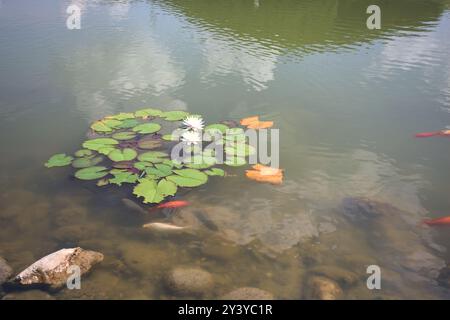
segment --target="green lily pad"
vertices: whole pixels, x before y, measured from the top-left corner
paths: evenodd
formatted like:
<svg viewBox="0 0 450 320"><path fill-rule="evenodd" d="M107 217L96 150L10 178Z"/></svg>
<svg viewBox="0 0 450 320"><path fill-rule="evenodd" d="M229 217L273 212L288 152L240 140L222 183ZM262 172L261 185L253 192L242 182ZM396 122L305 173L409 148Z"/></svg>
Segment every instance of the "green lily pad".
<svg viewBox="0 0 450 320"><path fill-rule="evenodd" d="M244 135L235 135L231 136L227 135L229 136L225 136L225 144L245 144L246 142L246 136Z"/></svg>
<svg viewBox="0 0 450 320"><path fill-rule="evenodd" d="M162 139L166 141L179 141L180 137L176 135L168 134L166 134L162 136Z"/></svg>
<svg viewBox="0 0 450 320"><path fill-rule="evenodd" d="M225 134L228 128L229 127L224 124L212 124L205 127L205 132L208 132L212 134L216 131L220 132L221 134Z"/></svg>
<svg viewBox="0 0 450 320"><path fill-rule="evenodd" d="M135 112L135 116L138 117L159 116L161 116L161 114L164 113L160 110L151 108L145 108L147 109L142 109Z"/></svg>
<svg viewBox="0 0 450 320"><path fill-rule="evenodd" d="M224 150L226 154L232 157L236 156L239 157L243 157L255 154L257 149L252 146L246 144L240 143L234 143L236 144L232 144L225 146Z"/></svg>
<svg viewBox="0 0 450 320"><path fill-rule="evenodd" d="M109 138L96 138L98 139L93 139L85 141L82 146L87 149L95 151L97 151L103 154L107 154L105 149L109 149L108 153L114 149L114 145L117 145L119 142L117 140ZM104 149L102 152L101 149Z"/></svg>
<svg viewBox="0 0 450 320"><path fill-rule="evenodd" d="M154 177L160 178L168 176L172 174L172 169L170 166L163 164L155 164L155 167L149 167L145 168L146 173L149 175L156 176Z"/></svg>
<svg viewBox="0 0 450 320"><path fill-rule="evenodd" d="M177 186L173 182L163 179L157 184L155 180L147 178L139 179L139 184L134 187L133 192L137 197L144 197L143 203L160 203L166 197L170 195L174 195L177 190Z"/></svg>
<svg viewBox="0 0 450 320"><path fill-rule="evenodd" d="M154 139L151 137L144 137L138 141L138 147L141 149L149 150L158 148L162 146L162 141L159 139Z"/></svg>
<svg viewBox="0 0 450 320"><path fill-rule="evenodd" d="M231 136L236 135L244 135L245 133L244 129L242 128L231 128L226 131L226 134Z"/></svg>
<svg viewBox="0 0 450 320"><path fill-rule="evenodd" d="M97 165L103 161L103 157L101 156L93 157L95 156L87 156L89 157L84 157L75 159L72 163L72 166L75 168L85 168Z"/></svg>
<svg viewBox="0 0 450 320"><path fill-rule="evenodd" d="M133 161L121 161L119 162L114 162L112 166L113 168L120 169L129 169L134 167L134 165Z"/></svg>
<svg viewBox="0 0 450 320"><path fill-rule="evenodd" d="M109 172L115 177L109 179L109 182L116 185L121 186L123 182L124 183L134 183L138 180L138 176L130 171L114 169Z"/></svg>
<svg viewBox="0 0 450 320"><path fill-rule="evenodd" d="M51 157L45 164L45 167L49 168L54 167L59 167L68 165L72 162L73 158L72 156L69 156L64 153L59 153L61 154L56 154Z"/></svg>
<svg viewBox="0 0 450 320"><path fill-rule="evenodd" d="M166 179L173 182L177 185L183 187L196 187L206 183L209 177L204 173L196 169L188 169L174 170L175 175L168 176Z"/></svg>
<svg viewBox="0 0 450 320"><path fill-rule="evenodd" d="M93 130L97 132L110 132L114 130L106 124L105 122L101 121L96 121L89 127Z"/></svg>
<svg viewBox="0 0 450 320"><path fill-rule="evenodd" d="M169 112L164 112L161 116L167 121L179 121L185 118L190 113L183 111L167 111Z"/></svg>
<svg viewBox="0 0 450 320"><path fill-rule="evenodd" d="M228 142L246 143L245 142L247 138L242 128L233 128L227 130L225 136L224 134L224 139Z"/></svg>
<svg viewBox="0 0 450 320"><path fill-rule="evenodd" d="M76 151L74 155L77 157L84 157L93 155L93 152L91 150L85 149L79 149L81 150Z"/></svg>
<svg viewBox="0 0 450 320"><path fill-rule="evenodd" d="M108 155L111 152L115 150L116 150L116 148L109 146L105 146L101 148L97 151L100 153L104 155Z"/></svg>
<svg viewBox="0 0 450 320"><path fill-rule="evenodd" d="M158 184L157 189L160 193L166 196L172 196L176 194L177 190L177 185L171 181L170 181L166 179L161 179Z"/></svg>
<svg viewBox="0 0 450 320"><path fill-rule="evenodd" d="M230 157L228 156L225 161L224 164L235 167L242 166L246 164L246 159L241 157Z"/></svg>
<svg viewBox="0 0 450 320"><path fill-rule="evenodd" d="M107 116L106 119L124 120L131 119L135 118L135 117L134 113L120 113L115 115L109 116Z"/></svg>
<svg viewBox="0 0 450 320"><path fill-rule="evenodd" d="M180 169L184 166L183 163L179 162L180 161L165 159L162 163L167 165L171 167L171 168L176 167L174 168Z"/></svg>
<svg viewBox="0 0 450 320"><path fill-rule="evenodd" d="M126 119L125 121L124 119L119 127L119 128L124 129L129 129L134 127L140 124L140 122L135 119Z"/></svg>
<svg viewBox="0 0 450 320"><path fill-rule="evenodd" d="M113 134L112 137L113 139L120 140L128 140L132 139L136 137L136 134L134 132L126 131L125 132L121 132Z"/></svg>
<svg viewBox="0 0 450 320"><path fill-rule="evenodd" d="M135 168L139 170L144 170L148 167L150 167L154 165L150 162L142 161L138 161L140 162L136 162L133 164L134 168Z"/></svg>
<svg viewBox="0 0 450 320"><path fill-rule="evenodd" d="M221 177L225 176L225 171L223 169L217 168L212 168L212 169L204 171L207 175L212 176L223 176Z"/></svg>
<svg viewBox="0 0 450 320"><path fill-rule="evenodd" d="M101 178L107 175L107 173L108 175L107 168L103 166L94 166L92 167L84 168L79 170L75 172L75 177L81 180L92 180Z"/></svg>
<svg viewBox="0 0 450 320"><path fill-rule="evenodd" d="M138 125L132 129L135 133L136 132L143 134L148 134L158 132L160 129L161 131L161 125L157 123L146 123Z"/></svg>
<svg viewBox="0 0 450 320"><path fill-rule="evenodd" d="M185 166L189 168L198 169L205 169L210 167L216 164L216 158L214 157L203 155L194 155L193 157L185 158L183 161Z"/></svg>
<svg viewBox="0 0 450 320"><path fill-rule="evenodd" d="M108 154L108 156L112 161L117 162L124 161L128 161L132 160L137 157L137 153L134 149L128 148L126 148L122 150L118 149L116 149L112 151Z"/></svg>
<svg viewBox="0 0 450 320"><path fill-rule="evenodd" d="M115 119L105 119L103 120L102 120L105 125L113 129L115 129L119 128L122 123L123 122Z"/></svg>
<svg viewBox="0 0 450 320"><path fill-rule="evenodd" d="M163 162L165 157L168 157L168 154L164 152L156 151L149 151L144 153L143 153L138 156L138 160L141 161L151 162L154 163L159 162L157 163Z"/></svg>
<svg viewBox="0 0 450 320"><path fill-rule="evenodd" d="M139 184L135 186L132 193L138 197L142 197L144 198L143 202L146 203L157 203L161 202L164 198L162 194L157 191L157 184L155 180L144 178L145 179L140 179Z"/></svg>

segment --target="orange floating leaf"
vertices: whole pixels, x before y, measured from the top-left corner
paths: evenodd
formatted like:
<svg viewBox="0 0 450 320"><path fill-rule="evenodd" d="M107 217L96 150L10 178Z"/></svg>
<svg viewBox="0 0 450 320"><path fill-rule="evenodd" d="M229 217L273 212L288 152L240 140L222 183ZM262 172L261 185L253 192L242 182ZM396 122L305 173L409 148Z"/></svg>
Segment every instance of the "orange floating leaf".
<svg viewBox="0 0 450 320"><path fill-rule="evenodd" d="M266 182L274 184L281 184L283 179L283 170L278 168L274 168L262 165L263 164L257 164L253 166L252 165L253 170L246 170L246 175L249 179L260 182Z"/></svg>
<svg viewBox="0 0 450 320"><path fill-rule="evenodd" d="M254 180L260 182L267 182L273 184L281 184L282 182L283 176L281 172L279 174L271 175L264 175L260 172L262 171L254 170L246 170L246 175L249 179Z"/></svg>
<svg viewBox="0 0 450 320"><path fill-rule="evenodd" d="M282 172L283 170L278 168L274 168L266 166L259 164L255 164L257 165L252 166L252 168L258 171L260 171L261 175L277 175L282 174Z"/></svg>
<svg viewBox="0 0 450 320"><path fill-rule="evenodd" d="M246 126L253 122L258 122L259 120L259 116L253 116L245 118L244 118L240 120L240 124L244 126Z"/></svg>
<svg viewBox="0 0 450 320"><path fill-rule="evenodd" d="M272 122L274 121L257 121L250 123L247 127L247 128L252 129L266 129L272 127L274 123Z"/></svg>

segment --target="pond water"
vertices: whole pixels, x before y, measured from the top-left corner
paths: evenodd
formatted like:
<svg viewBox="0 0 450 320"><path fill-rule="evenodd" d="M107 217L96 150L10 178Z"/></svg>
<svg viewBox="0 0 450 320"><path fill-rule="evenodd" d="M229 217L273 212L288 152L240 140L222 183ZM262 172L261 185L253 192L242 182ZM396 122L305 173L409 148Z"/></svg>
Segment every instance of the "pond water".
<svg viewBox="0 0 450 320"><path fill-rule="evenodd" d="M449 138L414 139L416 132L441 130L450 125L450 1L433 0L226 0L106 1L0 0L0 253L17 273L44 255L62 248L78 246L102 252L106 259L82 280L82 289L48 292L56 299L174 299L182 297L165 286L166 273L177 267L199 267L212 274L215 285L200 297L217 298L239 287L256 287L270 292L278 299L315 298L312 278L319 275L335 281L341 289L340 299L438 299L450 297L442 271L446 268L450 243L449 228L426 228L419 223L424 218L450 214ZM285 180L279 187L246 180L243 168L227 168L230 177L214 180L181 196L192 204L165 215L138 216L121 201L133 197L127 188L99 188L70 178L71 168L47 169L42 165L53 153L77 151L91 122L110 114L153 106L165 110L182 110L203 115L208 124L257 114L273 121L280 130L280 165L285 171ZM143 232L141 224L154 220L196 226L194 233L178 234ZM382 24L380 31L366 29L366 9L371 3L381 6ZM81 30L66 29L66 8L73 3L81 8ZM366 266L379 265L382 276L382 290L368 290Z"/></svg>

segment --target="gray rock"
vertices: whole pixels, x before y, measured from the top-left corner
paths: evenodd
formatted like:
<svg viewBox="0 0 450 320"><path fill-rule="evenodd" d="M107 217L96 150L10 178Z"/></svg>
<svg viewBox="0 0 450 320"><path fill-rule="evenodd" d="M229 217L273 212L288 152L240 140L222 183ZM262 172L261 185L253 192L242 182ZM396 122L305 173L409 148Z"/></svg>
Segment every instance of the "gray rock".
<svg viewBox="0 0 450 320"><path fill-rule="evenodd" d="M8 280L9 276L10 278L12 274L12 269L2 257L0 257L0 285L1 285Z"/></svg>
<svg viewBox="0 0 450 320"><path fill-rule="evenodd" d="M167 278L167 284L170 289L175 293L181 295L187 295L185 296L193 295L197 296L205 293L212 288L213 284L213 279L212 275L208 272L204 270L197 268L179 268L181 267L173 269L168 275Z"/></svg>
<svg viewBox="0 0 450 320"><path fill-rule="evenodd" d="M2 298L2 300L55 300L52 296L45 292L40 290L29 290L25 291L13 292L9 293Z"/></svg>
<svg viewBox="0 0 450 320"><path fill-rule="evenodd" d="M383 215L380 211L383 209L379 203L371 201L371 200L363 198L359 198L355 197L355 198L350 197L343 199L342 204L343 214L350 220L358 223L364 221L375 219Z"/></svg>
<svg viewBox="0 0 450 320"><path fill-rule="evenodd" d="M50 285L51 287L58 288L66 284L67 279L73 273L68 269L74 265L79 266L82 275L90 270L92 266L102 261L103 259L103 254L93 251L85 250L77 246L76 248L62 249L46 256L37 261L16 276L15 281L23 285L42 284Z"/></svg>
<svg viewBox="0 0 450 320"><path fill-rule="evenodd" d="M306 296L307 299L322 300L334 300L339 299L342 295L342 290L336 282L332 280L325 277L318 276L314 276L309 279L308 284Z"/></svg>
<svg viewBox="0 0 450 320"><path fill-rule="evenodd" d="M345 286L350 286L356 283L361 278L354 272L332 265L321 265L311 269L311 273L329 278L338 282ZM366 271L365 269L361 269L361 272ZM365 276L365 273L361 275L361 276Z"/></svg>
<svg viewBox="0 0 450 320"><path fill-rule="evenodd" d="M267 291L258 288L248 287L243 287L234 290L228 293L221 297L222 300L273 300L275 296L271 293Z"/></svg>
<svg viewBox="0 0 450 320"><path fill-rule="evenodd" d="M407 212L390 204L371 199L355 197L355 198L345 198L342 203L342 212L344 216L348 218L348 221L360 228L364 228L364 234L368 245L372 247L376 251L378 256L383 257L384 261L384 267L395 270L401 267L403 277L408 278L408 281L423 281L428 284L438 276L439 272L445 265L445 261L440 257L435 254L434 249L430 249L430 238L426 236L427 232L427 228L417 228L416 225L419 217L413 212Z"/></svg>

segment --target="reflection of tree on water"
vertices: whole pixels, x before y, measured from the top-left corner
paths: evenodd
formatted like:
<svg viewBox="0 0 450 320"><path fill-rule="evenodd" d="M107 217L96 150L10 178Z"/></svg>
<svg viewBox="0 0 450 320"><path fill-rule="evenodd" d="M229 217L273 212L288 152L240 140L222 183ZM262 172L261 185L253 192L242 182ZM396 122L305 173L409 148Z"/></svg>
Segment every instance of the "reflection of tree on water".
<svg viewBox="0 0 450 320"><path fill-rule="evenodd" d="M216 32L229 34L268 46L291 50L296 49L307 51L328 50L336 46L352 45L364 42L406 29L420 28L429 23L437 21L444 9L446 3L439 1L400 0L400 1L385 0L376 2L382 9L382 30L367 30L366 25L366 8L374 2L369 0L358 1L346 0L342 1L330 0L304 0L300 1L290 0L268 0L250 1L234 0L230 1L184 0L169 0L160 3L163 7L168 6L183 14L193 23Z"/></svg>

